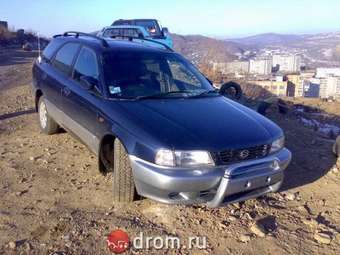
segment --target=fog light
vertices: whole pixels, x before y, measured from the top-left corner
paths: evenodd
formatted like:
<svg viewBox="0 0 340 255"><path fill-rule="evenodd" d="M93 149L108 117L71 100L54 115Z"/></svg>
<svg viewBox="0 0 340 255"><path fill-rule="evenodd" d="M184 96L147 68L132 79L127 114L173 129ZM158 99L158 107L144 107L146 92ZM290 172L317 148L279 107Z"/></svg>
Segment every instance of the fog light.
<svg viewBox="0 0 340 255"><path fill-rule="evenodd" d="M279 170L280 169L280 165L278 161L276 160L274 160L272 164L272 168L275 170Z"/></svg>
<svg viewBox="0 0 340 255"><path fill-rule="evenodd" d="M251 182L249 181L247 181L246 185L245 183L245 188L247 188L247 189L251 187Z"/></svg>

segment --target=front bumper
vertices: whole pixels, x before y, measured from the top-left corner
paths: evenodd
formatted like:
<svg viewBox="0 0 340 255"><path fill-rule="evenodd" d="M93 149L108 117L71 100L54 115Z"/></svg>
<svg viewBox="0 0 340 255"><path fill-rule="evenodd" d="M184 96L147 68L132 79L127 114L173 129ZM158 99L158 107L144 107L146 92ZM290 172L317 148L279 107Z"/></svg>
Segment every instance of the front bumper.
<svg viewBox="0 0 340 255"><path fill-rule="evenodd" d="M228 165L205 168L184 169L178 168L163 167L143 160L134 156L130 155L131 164L137 191L140 195L162 202L167 203L185 204L204 203L211 207L217 207L230 203L242 201L260 196L269 192L274 192L279 189L283 181L284 175L284 171L290 162L291 158L291 152L285 148L278 152L261 159L251 160Z"/></svg>

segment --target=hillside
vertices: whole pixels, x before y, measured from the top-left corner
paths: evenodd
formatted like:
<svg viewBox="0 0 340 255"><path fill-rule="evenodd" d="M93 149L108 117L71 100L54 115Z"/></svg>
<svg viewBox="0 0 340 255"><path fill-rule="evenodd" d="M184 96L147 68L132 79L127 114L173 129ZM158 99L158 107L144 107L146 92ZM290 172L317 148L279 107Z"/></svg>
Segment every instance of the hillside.
<svg viewBox="0 0 340 255"><path fill-rule="evenodd" d="M264 33L266 34L261 34L242 38L236 39L227 40L227 42L233 42L242 44L246 45L257 46L264 46L276 44L284 44L293 43L299 41L303 39L303 36L297 35L284 34L268 33Z"/></svg>
<svg viewBox="0 0 340 255"><path fill-rule="evenodd" d="M219 40L199 35L191 35L185 36L176 34L172 34L174 42L174 46L176 51L184 55L189 59L195 64L206 64L211 61L218 62L225 62L230 61L236 58L235 53L242 51L242 48L238 47L238 45L232 42L226 42Z"/></svg>
<svg viewBox="0 0 340 255"><path fill-rule="evenodd" d="M285 53L296 53L301 55L304 63L313 68L323 66L323 67L338 66L340 65L339 51L340 39L340 32L330 33L308 34L301 35L281 34L270 33L252 36L243 38L231 39L226 40L227 43L235 43L245 45L252 48L257 51L264 50L279 50Z"/></svg>

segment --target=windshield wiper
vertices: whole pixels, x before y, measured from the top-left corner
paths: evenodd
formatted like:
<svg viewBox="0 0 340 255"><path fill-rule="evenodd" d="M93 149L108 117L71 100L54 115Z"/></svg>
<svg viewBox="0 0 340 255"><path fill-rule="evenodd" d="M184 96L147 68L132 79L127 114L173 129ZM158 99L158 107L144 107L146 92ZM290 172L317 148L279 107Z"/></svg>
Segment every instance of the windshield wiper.
<svg viewBox="0 0 340 255"><path fill-rule="evenodd" d="M192 96L189 96L192 98L199 97L211 94L219 94L218 90L216 89L212 90L206 90L200 93L196 94Z"/></svg>
<svg viewBox="0 0 340 255"><path fill-rule="evenodd" d="M163 98L169 95L175 94L192 93L193 93L193 90L181 90L177 91L172 91L160 93L150 95L142 96L138 96L135 98L136 100L145 99L152 99Z"/></svg>

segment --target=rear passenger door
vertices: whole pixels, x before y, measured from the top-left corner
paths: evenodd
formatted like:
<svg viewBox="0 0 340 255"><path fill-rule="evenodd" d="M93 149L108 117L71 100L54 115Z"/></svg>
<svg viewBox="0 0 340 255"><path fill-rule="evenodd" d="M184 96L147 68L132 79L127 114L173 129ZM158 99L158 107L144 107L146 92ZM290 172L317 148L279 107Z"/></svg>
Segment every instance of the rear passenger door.
<svg viewBox="0 0 340 255"><path fill-rule="evenodd" d="M99 147L99 139L103 123L98 122L98 117L100 113L100 106L102 103L101 88L99 76L99 67L96 53L91 49L85 46L83 46L80 51L73 68L72 78L66 89L69 93L63 93L63 107L65 114L65 118L67 125L75 135L79 137L95 154ZM90 79L96 83L94 88L90 90L86 89L82 84L81 77L92 77Z"/></svg>
<svg viewBox="0 0 340 255"><path fill-rule="evenodd" d="M62 95L62 90L69 81L72 69L72 65L80 46L78 43L67 43L60 47L60 48L50 62L51 67L45 73L42 78L44 86L43 91L44 94L48 112L59 124L63 124L63 113L62 100L61 93Z"/></svg>

